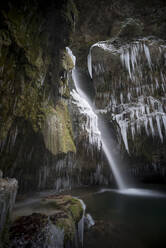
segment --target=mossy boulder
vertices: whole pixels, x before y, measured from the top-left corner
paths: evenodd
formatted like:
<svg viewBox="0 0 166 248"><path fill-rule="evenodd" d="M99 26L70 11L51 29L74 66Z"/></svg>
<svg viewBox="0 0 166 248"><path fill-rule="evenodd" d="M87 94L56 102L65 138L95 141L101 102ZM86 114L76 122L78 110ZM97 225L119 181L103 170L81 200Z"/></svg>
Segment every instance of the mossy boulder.
<svg viewBox="0 0 166 248"><path fill-rule="evenodd" d="M79 221L83 216L83 209L81 204L78 199L74 199L69 195L61 195L57 196L53 195L38 200L37 202L30 204L30 208L23 207L22 212L27 214L21 217L21 209L16 210L13 214L13 221L12 225L10 229L10 247L18 247L20 243L23 247L27 247L28 244L32 247L44 247L51 243L54 247L58 247L58 243L60 242L62 246L60 247L65 247L65 244L72 243L77 235L77 226Z"/></svg>

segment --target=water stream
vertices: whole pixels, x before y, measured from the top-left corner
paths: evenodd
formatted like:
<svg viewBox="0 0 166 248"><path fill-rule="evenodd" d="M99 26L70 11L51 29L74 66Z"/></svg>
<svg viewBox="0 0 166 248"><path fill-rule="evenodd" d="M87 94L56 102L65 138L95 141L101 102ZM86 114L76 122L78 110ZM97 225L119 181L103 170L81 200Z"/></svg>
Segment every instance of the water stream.
<svg viewBox="0 0 166 248"><path fill-rule="evenodd" d="M127 188L127 182L125 182L123 177L122 176L118 167L118 163L117 165L116 160L108 146L105 138L103 134L110 131L106 130L105 131L106 127L102 127L102 125L99 129L98 121L99 123L99 118L95 112L96 112L94 107L91 101L82 89L80 88L79 83L79 78L76 66L72 71L72 76L75 86L76 90L73 90L71 94L78 106L81 112L87 116L88 116L87 121L86 129L89 134L89 142L93 144L97 144L98 148L100 148L100 144L105 154L108 161L108 163L117 183L119 189L122 189ZM71 50L68 47L67 50L71 57L75 65L76 59L74 55L73 55Z"/></svg>
<svg viewBox="0 0 166 248"><path fill-rule="evenodd" d="M112 136L111 138L110 130L104 125L99 125L99 121L102 123L101 117L96 114L96 110L93 103L87 95L80 86L82 82L80 80L76 66L75 66L72 72L72 76L75 86L76 90L73 90L72 95L81 113L85 114L87 117L87 124L85 128L89 134L89 141L92 145L96 143L99 149L102 148L108 161L109 166L115 178L120 194L129 195L134 196L132 195L153 196L155 197L158 196L158 192L150 191L143 189L136 188L130 187L128 181L124 172L124 168L121 168L123 165L121 161L115 157L113 150L114 148L111 142ZM134 49L135 53L130 56L127 55L122 52L121 59L128 69L129 76L135 80L135 66L139 67L135 61L138 55L137 46L143 46L138 43ZM104 42L99 42L91 46L87 60L88 64L88 68L90 77L92 78L92 48L96 46L109 51L114 49L112 45L107 46ZM152 66L151 61L149 49L145 44L144 47L144 51L150 70ZM129 152L127 141L127 133L121 130L124 143L127 151ZM73 61L76 65L76 58L68 47L67 50ZM133 67L131 70L130 66L129 60L131 56L131 63ZM140 67L138 71L141 71ZM124 137L126 134L126 138ZM136 80L139 81L139 79Z"/></svg>

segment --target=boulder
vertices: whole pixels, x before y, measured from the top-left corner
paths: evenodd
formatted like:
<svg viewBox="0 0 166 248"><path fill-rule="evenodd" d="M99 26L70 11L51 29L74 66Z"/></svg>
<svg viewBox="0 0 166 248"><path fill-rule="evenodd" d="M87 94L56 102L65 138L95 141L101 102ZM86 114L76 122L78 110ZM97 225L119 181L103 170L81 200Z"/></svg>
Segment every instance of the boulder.
<svg viewBox="0 0 166 248"><path fill-rule="evenodd" d="M13 221L11 226L9 235L10 243L10 247L14 248L19 247L43 248L46 247L58 248L69 247L76 247L81 244L82 240L81 240L83 229L80 229L80 224L84 218L84 209L82 204L80 200L72 197L69 195L54 195L42 198L37 201L35 201L28 206L23 207L22 210L16 208L16 209L13 213ZM24 213L24 216L21 214Z"/></svg>

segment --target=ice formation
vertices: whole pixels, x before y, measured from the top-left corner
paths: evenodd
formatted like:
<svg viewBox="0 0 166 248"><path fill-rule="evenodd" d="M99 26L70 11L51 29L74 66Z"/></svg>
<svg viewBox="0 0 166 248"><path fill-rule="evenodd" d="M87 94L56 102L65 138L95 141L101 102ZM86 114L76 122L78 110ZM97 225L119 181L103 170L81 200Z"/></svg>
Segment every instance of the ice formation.
<svg viewBox="0 0 166 248"><path fill-rule="evenodd" d="M119 57L119 64L121 64L120 71L112 76L110 84L109 95L107 92L97 93L99 98L109 99L109 103L106 108L112 114L112 118L116 121L121 132L121 136L126 149L129 153L128 139L130 135L134 141L135 135L140 135L144 133L148 136L154 137L159 136L162 143L166 134L166 98L165 94L166 86L166 75L165 70L166 60L166 47L163 41L159 40L145 38L123 45L118 48L105 42L100 42L92 46L90 50L91 60L92 62L92 49L95 45L107 51L114 56ZM95 74L101 73L101 67L104 68L104 63L101 58L100 68L95 63L90 66L92 73L92 67Z"/></svg>

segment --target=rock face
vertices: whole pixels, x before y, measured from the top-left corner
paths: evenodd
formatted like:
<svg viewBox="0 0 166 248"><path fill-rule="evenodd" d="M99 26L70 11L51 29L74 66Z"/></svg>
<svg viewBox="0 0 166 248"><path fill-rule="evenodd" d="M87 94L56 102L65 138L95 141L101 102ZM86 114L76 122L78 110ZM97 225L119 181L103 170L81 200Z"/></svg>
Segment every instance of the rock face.
<svg viewBox="0 0 166 248"><path fill-rule="evenodd" d="M165 177L165 156L164 152L165 148L166 126L165 91L166 84L165 77L165 57L166 47L164 41L153 37L148 38L138 39L126 42L120 39L116 39L112 41L96 43L91 49L91 55L92 67L89 66L95 87L96 93L95 99L96 105L100 110L104 109L110 119L114 124L118 138L122 150L126 150L128 154L132 157L132 164L134 159L135 166L139 171L139 165L144 164L150 171L150 177L155 173Z"/></svg>
<svg viewBox="0 0 166 248"><path fill-rule="evenodd" d="M56 1L50 0L49 4L44 1L27 0L22 3L8 0L1 6L0 47L0 167L5 175L18 179L21 191L25 191L48 188L55 188L57 191L83 184L108 184L113 180L100 149L90 142L84 127L89 123L87 116L83 114L70 93L73 89L72 80L69 76L74 65L69 53L68 46L72 49L77 58L77 68L87 81L91 88L92 83L87 73L87 57L90 47L99 40L107 40L118 35L120 41L117 50L130 44L132 40L153 35L165 39L165 1L133 1L129 0L125 1L120 0L114 1L90 1L70 0ZM150 151L143 155L149 166L153 165L156 171L164 172L160 166L165 158L164 152L159 151L162 146L163 130L159 132L161 115L153 126L155 134L159 133L160 139L148 136L149 143L153 139L153 150L156 150L152 160L149 156ZM140 152L141 143L137 141L134 147L129 140L128 145L131 155L135 153L136 157L132 156L134 161L140 159ZM94 52L97 48L96 58L101 55L111 61L112 58L98 48L94 47ZM97 100L99 94L97 93L95 98L98 107L106 106L108 100L106 96L102 102ZM122 136L118 135L120 143L125 151L124 141L125 131ZM125 66L122 70L117 57L117 70L126 71ZM104 72L105 81L109 81L109 75ZM155 94L161 96L159 87ZM137 105L143 104L140 98ZM96 75L95 89L98 80ZM133 138L130 133L130 140ZM105 67L105 71L110 70ZM146 149L150 147L146 145Z"/></svg>
<svg viewBox="0 0 166 248"><path fill-rule="evenodd" d="M165 34L164 29L165 25L164 16L164 12L166 5L164 1L130 1L100 1L82 2L78 0L76 4L80 12L79 18L76 27L76 34L72 46L77 58L77 65L86 75L87 61L87 57L89 52L89 74L93 76L92 80L95 91L95 101L96 107L102 115L105 112L104 118L110 127L110 132L113 132L115 137L117 150L121 151L122 158L125 159L130 166L129 172L142 180L161 181L165 178L165 156L164 154L165 146L165 77L164 73L165 67ZM106 40L106 42L97 42L99 41Z"/></svg>
<svg viewBox="0 0 166 248"><path fill-rule="evenodd" d="M48 175L45 173L47 165L54 166L55 174L57 171L56 164L60 157L64 159L64 167L67 167L67 155L74 154L76 150L73 138L72 127L67 104L67 100L70 96L68 85L67 72L73 67L73 63L67 53L65 48L69 41L69 36L73 29L74 21L72 17L78 15L73 1L68 1L57 1L56 4L52 0L48 5L42 1L24 1L24 4L15 3L8 1L1 7L0 46L0 110L1 114L0 119L0 166L5 175L15 177L20 181L20 190L28 190L45 187L49 180L46 181Z"/></svg>
<svg viewBox="0 0 166 248"><path fill-rule="evenodd" d="M86 58L88 54L90 46L99 41L108 40L116 36L120 35L123 39L127 39L135 36L137 37L153 35L164 39L166 38L165 33L166 22L165 21L165 13L166 5L165 1L161 0L146 1L142 0L125 0L127 1L119 0L115 1L111 0L101 0L103 1L94 0L90 2L86 0L84 2L80 0L76 0L75 2L79 12L78 20L76 24L76 29L74 34L72 46L75 53L78 59L78 65L86 71Z"/></svg>
<svg viewBox="0 0 166 248"><path fill-rule="evenodd" d="M11 212L14 206L17 190L17 181L14 179L6 179L0 178L0 247L3 247L8 240L8 231L10 218Z"/></svg>
<svg viewBox="0 0 166 248"><path fill-rule="evenodd" d="M19 209L14 211L13 216L13 222L10 229L10 236L9 234L10 243L9 247L26 247L28 246L37 248L38 247L48 247L52 248L59 247L61 248L66 247L81 247L82 239L84 215L84 210L82 205L80 201L68 195L64 195L62 196L52 196L46 197L32 203L29 206L25 206L22 212L26 215L21 217L21 210Z"/></svg>

